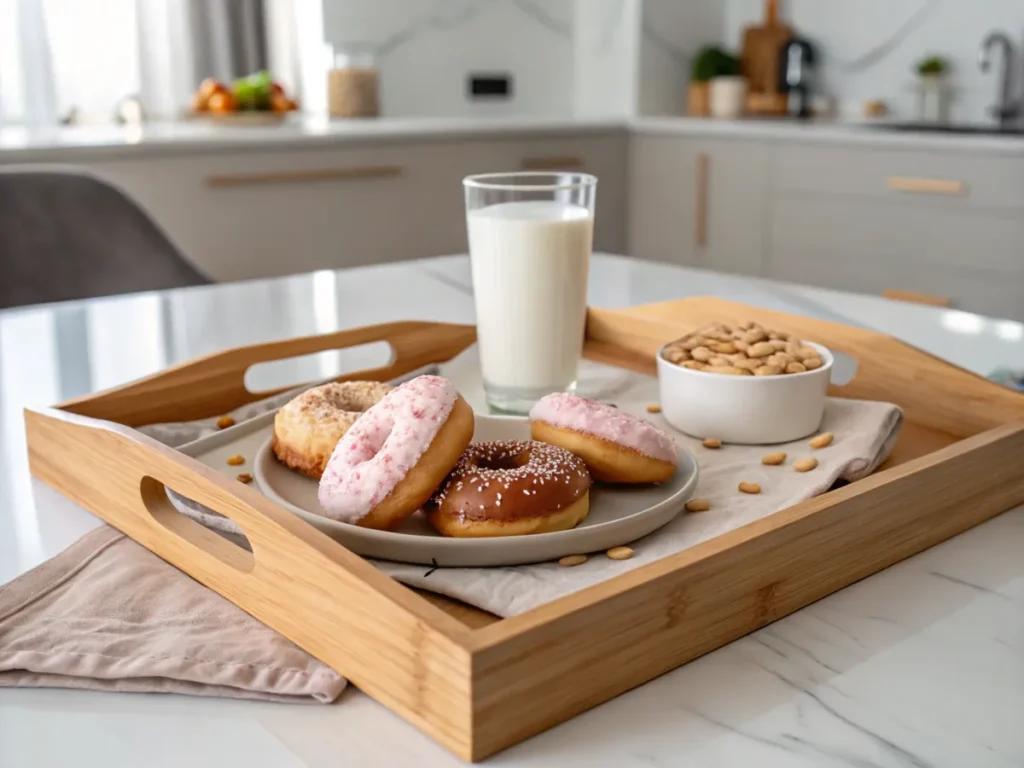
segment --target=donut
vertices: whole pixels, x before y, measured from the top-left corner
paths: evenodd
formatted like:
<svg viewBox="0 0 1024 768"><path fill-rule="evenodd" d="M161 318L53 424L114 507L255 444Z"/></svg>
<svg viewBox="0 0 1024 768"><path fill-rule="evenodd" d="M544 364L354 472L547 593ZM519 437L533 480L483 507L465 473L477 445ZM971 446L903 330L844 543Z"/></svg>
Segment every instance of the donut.
<svg viewBox="0 0 1024 768"><path fill-rule="evenodd" d="M377 403L392 389L389 385L372 381L356 381L340 383L329 383L309 389L284 405L275 416L271 449L280 462L306 476L319 480L337 443L361 414Z"/></svg>
<svg viewBox="0 0 1024 768"><path fill-rule="evenodd" d="M377 404L365 412L345 434L334 449L319 484L319 500L325 516L342 522L375 529L390 529L424 505L457 462L470 441L474 430L474 413L449 380L437 376L419 376L393 389Z"/></svg>
<svg viewBox="0 0 1024 768"><path fill-rule="evenodd" d="M591 479L583 462L571 453L555 446L535 441L493 441L471 444L425 508L428 520L442 535L454 537L492 537L544 533L571 529L584 520L588 514Z"/></svg>
<svg viewBox="0 0 1024 768"><path fill-rule="evenodd" d="M594 479L611 483L657 483L667 481L675 472L679 461L677 447L672 438L644 419L632 416L604 403L569 393L555 393L544 397L534 405L529 414L533 439L552 444L570 451L582 459Z"/></svg>

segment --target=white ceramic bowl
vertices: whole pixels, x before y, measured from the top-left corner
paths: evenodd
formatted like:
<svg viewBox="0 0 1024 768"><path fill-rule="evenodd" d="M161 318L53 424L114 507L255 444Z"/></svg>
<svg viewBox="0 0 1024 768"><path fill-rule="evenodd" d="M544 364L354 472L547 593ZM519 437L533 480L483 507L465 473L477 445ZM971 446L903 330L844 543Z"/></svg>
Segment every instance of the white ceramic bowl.
<svg viewBox="0 0 1024 768"><path fill-rule="evenodd" d="M834 358L827 348L805 340L804 344L821 352L822 368L801 373L771 376L733 376L693 370L671 363L662 357L662 350L658 350L657 363L661 407L665 419L675 428L694 437L716 437L727 443L746 444L768 444L792 441L811 435L820 427Z"/></svg>

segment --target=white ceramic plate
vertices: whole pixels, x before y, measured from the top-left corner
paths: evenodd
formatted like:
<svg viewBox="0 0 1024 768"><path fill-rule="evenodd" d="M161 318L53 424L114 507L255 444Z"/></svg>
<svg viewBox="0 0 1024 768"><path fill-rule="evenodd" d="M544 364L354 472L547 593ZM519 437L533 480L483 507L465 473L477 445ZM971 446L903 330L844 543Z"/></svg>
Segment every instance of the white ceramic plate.
<svg viewBox="0 0 1024 768"><path fill-rule="evenodd" d="M478 567L516 565L554 560L566 555L600 551L632 542L662 527L680 513L696 487L698 471L695 459L681 448L680 468L671 480L661 485L629 486L594 485L591 490L589 515L582 524L568 531L513 537L478 539L461 539L441 537L419 513L413 514L397 531L378 531L337 522L319 514L318 483L286 468L276 460L267 439L254 461L255 476L261 491L268 497L342 543L347 548L363 556L410 563L451 567ZM525 418L492 417L477 414L474 441L529 439L529 422Z"/></svg>

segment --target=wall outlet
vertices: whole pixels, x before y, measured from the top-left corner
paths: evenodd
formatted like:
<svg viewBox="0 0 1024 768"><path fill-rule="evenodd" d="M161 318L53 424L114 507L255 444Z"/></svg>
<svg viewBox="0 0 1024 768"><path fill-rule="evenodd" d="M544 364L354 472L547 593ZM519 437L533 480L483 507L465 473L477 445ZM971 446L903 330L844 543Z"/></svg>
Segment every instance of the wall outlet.
<svg viewBox="0 0 1024 768"><path fill-rule="evenodd" d="M510 100L513 94L513 76L508 73L495 74L487 73L470 73L467 78L467 96L469 100L485 100L489 101Z"/></svg>

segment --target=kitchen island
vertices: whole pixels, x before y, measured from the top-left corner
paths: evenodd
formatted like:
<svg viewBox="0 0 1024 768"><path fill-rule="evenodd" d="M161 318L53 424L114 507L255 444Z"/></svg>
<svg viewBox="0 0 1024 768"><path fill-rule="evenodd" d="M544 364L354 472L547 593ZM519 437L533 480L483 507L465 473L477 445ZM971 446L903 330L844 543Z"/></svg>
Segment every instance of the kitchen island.
<svg viewBox="0 0 1024 768"><path fill-rule="evenodd" d="M1019 727L1024 694L1024 510L1020 507L914 558L909 559L490 759L487 764L507 766L648 766L826 768L846 766L1011 768L1024 762L1024 736ZM216 349L399 319L474 322L467 257L452 257L0 312L0 581L7 581L62 550L99 521L28 475L21 410L109 387ZM462 763L400 719L352 688L333 706L289 705L150 695L0 689L0 765L27 768L71 764L86 766L186 765L205 768L244 764L247 768L350 765L446 767ZM978 315L598 254L592 264L589 300L595 306L620 307L693 295L709 295L881 330L982 375L1000 366L1024 368L1024 325ZM351 357L306 359L274 373L287 379L260 381L263 386L331 375L335 364L372 365L371 348Z"/></svg>

